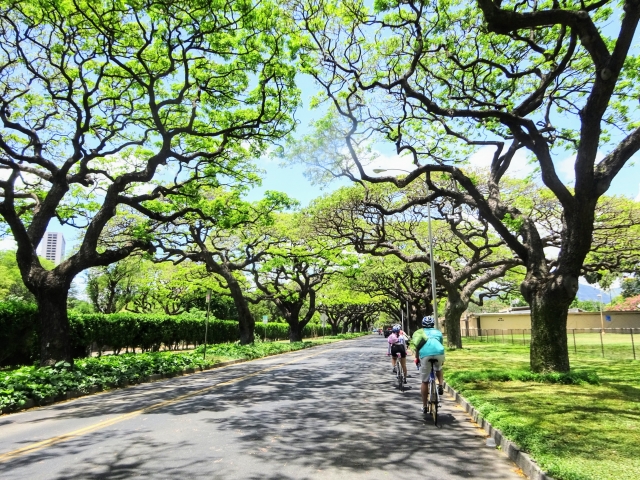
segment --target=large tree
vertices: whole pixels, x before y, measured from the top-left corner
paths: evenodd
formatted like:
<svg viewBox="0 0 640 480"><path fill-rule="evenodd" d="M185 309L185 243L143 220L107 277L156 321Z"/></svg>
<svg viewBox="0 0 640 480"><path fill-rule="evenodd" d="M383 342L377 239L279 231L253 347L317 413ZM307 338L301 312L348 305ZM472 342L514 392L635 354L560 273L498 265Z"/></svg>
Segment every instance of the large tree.
<svg viewBox="0 0 640 480"><path fill-rule="evenodd" d="M121 311L132 299L134 288L134 278L139 273L142 261L141 258L130 257L118 262L102 267L94 267L87 272L87 283L86 292L93 307L96 312L107 314L115 313Z"/></svg>
<svg viewBox="0 0 640 480"><path fill-rule="evenodd" d="M420 327L420 321L424 316L433 314L433 300L429 265L421 262L407 263L394 256L366 256L350 274L353 275L352 289L373 296L383 298L379 302L378 309L386 314L393 321L404 326L409 332L413 332ZM439 286L437 294L440 299L445 292Z"/></svg>
<svg viewBox="0 0 640 480"><path fill-rule="evenodd" d="M280 214L275 224L267 231L274 244L267 249L259 262L254 262L246 268L252 277L253 283L262 296L275 304L290 328L289 337L292 342L302 340L303 329L311 320L316 310L317 293L332 275L340 274L357 260L351 255L347 255L333 243L318 239L310 227L313 220L308 213L300 212L292 214Z"/></svg>
<svg viewBox="0 0 640 480"><path fill-rule="evenodd" d="M293 80L296 71L287 64L287 29L278 6L268 0L253 3L237 0L204 2L192 0L143 0L136 2L107 0L63 2L49 0L37 1L5 1L0 8L0 167L4 172L0 185L0 213L17 244L17 261L25 284L36 297L40 311L41 362L48 365L70 357L66 300L71 280L86 268L111 264L140 249L151 249L152 225L138 214L161 211L165 222L179 217L185 212L173 210L163 201L175 193L204 186L256 180L247 161L261 152L271 139L283 137L293 126L292 111L299 99ZM56 221L77 227L82 234L77 250L52 270L45 269L34 252L45 232ZM139 221L123 223L117 242L109 243L106 231L120 212L137 212Z"/></svg>
<svg viewBox="0 0 640 480"><path fill-rule="evenodd" d="M7 300L14 300L30 302L34 302L34 298L32 293L25 286L21 276L20 271L16 262L16 252L12 250L0 251L0 298ZM43 266L48 269L54 268L54 263L41 257L40 260Z"/></svg>
<svg viewBox="0 0 640 480"><path fill-rule="evenodd" d="M365 189L358 187L343 189L318 202L317 224L322 225L319 234L347 239L358 252L379 256L393 255L407 263L430 263L430 254L427 211L423 206L418 204L406 207L412 198L421 198L420 192L411 189L399 190L391 185L377 185ZM474 217L474 211L463 205L455 205L444 197L436 202L433 210L434 268L437 282L446 292L446 303L444 311L444 322L449 346L461 348L460 318L477 291L505 275L508 270L520 264L500 238L493 234L487 222ZM487 296L488 292L486 288L482 296Z"/></svg>
<svg viewBox="0 0 640 480"><path fill-rule="evenodd" d="M381 310L382 298L373 296L367 293L353 289L354 277L347 275L335 275L320 291L318 295L317 310L325 314L333 335L338 334L341 328L344 332L351 326L357 332L369 327L371 322Z"/></svg>
<svg viewBox="0 0 640 480"><path fill-rule="evenodd" d="M241 199L241 190L215 190L201 189L183 198L184 205L194 209L194 213L187 214L181 219L163 226L155 241L161 258L179 263L186 259L203 264L209 273L220 279L221 292L227 293L233 300L238 318L241 344L252 344L254 340L255 319L249 305L264 299L252 289L244 272L270 255L270 250L287 241L274 236L271 231L277 212L296 206L297 202L278 192L267 192L262 200L253 203Z"/></svg>
<svg viewBox="0 0 640 480"><path fill-rule="evenodd" d="M639 0L623 0L619 11L614 1L524 1L478 0L474 2L430 0L377 1L372 11L360 0L318 2L295 0L300 26L308 33L306 68L323 87L323 94L347 122L347 151L357 166L357 179L375 182L388 181L404 187L425 173L433 197L446 196L475 208L523 262L527 271L520 290L532 308L531 368L535 371L568 371L570 367L566 337L567 310L575 296L583 263L591 248L596 204L631 157L640 149L638 60L630 51L640 16ZM541 180L561 206L559 248L550 255L545 248L545 231L502 197L502 180L522 151L537 164ZM374 177L356 154L357 146L373 139L392 141L398 153L408 153L416 168L405 178ZM491 174L486 182L479 183L462 168L469 155L481 146L492 155ZM573 157L574 184L565 185L558 174L558 161Z"/></svg>

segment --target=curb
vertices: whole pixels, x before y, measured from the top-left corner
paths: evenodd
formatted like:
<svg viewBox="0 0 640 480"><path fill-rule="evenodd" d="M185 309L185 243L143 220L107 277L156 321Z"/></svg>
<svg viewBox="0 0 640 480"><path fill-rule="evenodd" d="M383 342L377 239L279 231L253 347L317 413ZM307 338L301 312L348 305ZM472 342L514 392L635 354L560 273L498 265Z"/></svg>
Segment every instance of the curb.
<svg viewBox="0 0 640 480"><path fill-rule="evenodd" d="M517 445L504 437L501 431L495 428L479 414L479 413L469 402L450 386L446 383L446 392L453 396L455 401L470 415L474 422L484 429L500 448L508 457L512 461L518 466L529 479L534 480L554 480L552 477L548 476L532 458L527 454L521 451Z"/></svg>
<svg viewBox="0 0 640 480"><path fill-rule="evenodd" d="M178 372L163 374L152 374L143 378L137 383L129 383L109 386L106 390L94 385L86 392L75 391L63 393L56 397L49 397L42 399L36 400L28 398L23 406L17 408L7 409L0 409L0 415L5 415L17 413L36 407L48 406L66 401L99 393L150 383L173 378L180 376L196 374L205 371L242 363L259 360L270 357L298 352L321 346L328 345L324 343L302 349L274 354L252 359L238 359L214 364L203 367L192 368L188 368ZM347 339L341 341L357 340L365 336Z"/></svg>

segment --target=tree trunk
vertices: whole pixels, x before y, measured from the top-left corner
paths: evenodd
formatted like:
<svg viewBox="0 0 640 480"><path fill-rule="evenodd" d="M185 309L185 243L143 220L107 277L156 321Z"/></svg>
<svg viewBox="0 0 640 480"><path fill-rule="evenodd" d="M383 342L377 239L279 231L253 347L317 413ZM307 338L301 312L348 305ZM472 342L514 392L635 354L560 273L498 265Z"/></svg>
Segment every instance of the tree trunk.
<svg viewBox="0 0 640 480"><path fill-rule="evenodd" d="M464 302L457 291L448 292L444 315L444 323L447 334L447 346L454 348L462 348L462 344L460 324L461 317L463 313L467 308L468 302Z"/></svg>
<svg viewBox="0 0 640 480"><path fill-rule="evenodd" d="M289 323L290 329L289 334L289 338L290 342L301 342L303 339L303 332L304 324L296 320L290 320Z"/></svg>
<svg viewBox="0 0 640 480"><path fill-rule="evenodd" d="M407 324L408 328L408 332L411 334L421 328L421 324L422 316L419 315L421 310L418 305L414 303L409 303L409 309L408 322Z"/></svg>
<svg viewBox="0 0 640 480"><path fill-rule="evenodd" d="M250 311L248 303L244 296L240 286L233 275L229 275L227 279L227 284L235 304L238 314L239 326L240 344L245 345L254 343L255 337L255 320Z"/></svg>
<svg viewBox="0 0 640 480"><path fill-rule="evenodd" d="M532 372L568 372L570 367L567 338L567 323L568 309L578 290L578 277L570 275L551 274L547 276L528 274L521 286L521 292L531 307L531 334L530 365Z"/></svg>
<svg viewBox="0 0 640 480"><path fill-rule="evenodd" d="M226 282L238 313L239 328L240 344L245 345L254 343L255 337L255 320L249 309L249 305L244 295L241 287L237 280L234 276L232 271L224 264L219 264L211 259L206 263L209 270L222 276Z"/></svg>
<svg viewBox="0 0 640 480"><path fill-rule="evenodd" d="M331 335L333 336L338 335L339 329L339 324L337 321L334 325L334 323L330 323L331 331Z"/></svg>
<svg viewBox="0 0 640 480"><path fill-rule="evenodd" d="M38 289L35 293L38 309L38 319L40 327L40 366L51 366L62 360L72 363L73 359L71 354L70 337L70 330L67 312L67 305L68 289L64 285Z"/></svg>

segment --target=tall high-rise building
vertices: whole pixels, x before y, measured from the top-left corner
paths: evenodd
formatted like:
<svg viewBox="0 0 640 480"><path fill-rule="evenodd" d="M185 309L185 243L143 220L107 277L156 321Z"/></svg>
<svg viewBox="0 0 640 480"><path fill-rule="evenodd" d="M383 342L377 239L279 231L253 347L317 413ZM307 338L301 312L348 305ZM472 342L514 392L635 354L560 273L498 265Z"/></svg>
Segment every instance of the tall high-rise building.
<svg viewBox="0 0 640 480"><path fill-rule="evenodd" d="M43 239L38 248L38 253L40 256L52 261L57 265L61 262L65 252L65 242L63 234L58 232L46 232Z"/></svg>

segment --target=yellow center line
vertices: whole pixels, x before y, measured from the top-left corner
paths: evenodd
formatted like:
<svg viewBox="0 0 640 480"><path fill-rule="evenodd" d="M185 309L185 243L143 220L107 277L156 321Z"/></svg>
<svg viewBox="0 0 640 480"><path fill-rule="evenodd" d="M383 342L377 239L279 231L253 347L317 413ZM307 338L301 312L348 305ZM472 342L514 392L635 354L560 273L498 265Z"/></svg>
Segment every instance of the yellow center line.
<svg viewBox="0 0 640 480"><path fill-rule="evenodd" d="M226 381L164 401L155 404L135 411L112 418L60 435L38 442L33 443L29 445L0 455L0 463L21 456L37 451L42 449L115 424L158 409L174 404L191 397L205 393L220 387L230 385L272 370L325 353L328 349L324 349L320 352L297 358L287 362L271 366L253 373L249 374ZM334 349L330 347L329 350Z"/></svg>

